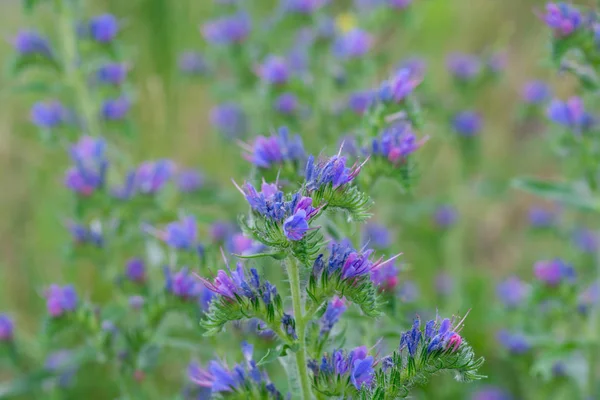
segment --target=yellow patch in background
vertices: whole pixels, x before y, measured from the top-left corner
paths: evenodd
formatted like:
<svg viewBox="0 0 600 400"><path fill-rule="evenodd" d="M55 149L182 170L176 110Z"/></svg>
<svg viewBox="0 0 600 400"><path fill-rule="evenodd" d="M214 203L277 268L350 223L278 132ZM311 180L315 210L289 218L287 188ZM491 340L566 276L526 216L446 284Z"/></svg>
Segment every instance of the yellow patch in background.
<svg viewBox="0 0 600 400"><path fill-rule="evenodd" d="M357 23L355 16L351 13L344 13L336 16L336 26L339 31L343 33L349 32L356 27Z"/></svg>

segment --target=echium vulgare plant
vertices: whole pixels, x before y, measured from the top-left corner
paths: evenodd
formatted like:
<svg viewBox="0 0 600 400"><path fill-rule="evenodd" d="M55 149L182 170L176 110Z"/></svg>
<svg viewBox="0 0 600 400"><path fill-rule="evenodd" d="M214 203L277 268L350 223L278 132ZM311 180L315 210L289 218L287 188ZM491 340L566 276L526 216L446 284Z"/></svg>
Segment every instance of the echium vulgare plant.
<svg viewBox="0 0 600 400"><path fill-rule="evenodd" d="M157 397L154 384L180 355L194 352L183 391L183 398L291 398L402 398L441 370L453 371L459 381L476 380L483 358L477 358L461 334L463 320L434 318L422 327L418 317L409 331L401 333L402 323L390 317L400 342L383 355L388 339L377 340L375 330L354 349L345 348L343 329L345 315L359 315L351 324L367 326L383 316L399 280L396 258L374 254L393 246L377 235L355 247L351 237L371 215L373 186L382 177L394 179L405 192L414 184L415 154L426 141L417 93L424 79L421 69L403 66L393 69L382 83L375 80L374 69L390 67L383 40L397 24L390 16L408 15L412 1L375 2L359 6L361 20L339 13L332 1L282 0L275 9L263 10L259 2L215 1L218 17L201 25L200 33L207 46L206 56L187 49L177 63L185 79L214 75L220 104L211 112L210 121L226 140L239 138L244 160L239 167L246 179L238 186L248 211L235 220L239 202L231 185L217 185L212 179L167 157L137 161L130 150L143 135L134 122L137 95L133 86L134 58L123 40L125 20L108 13L90 15L84 0L25 0L26 10L53 13L56 32L23 30L10 40L16 53L11 68L20 89L37 88L42 95L31 108L30 118L48 152L57 151L70 165L44 171L43 179L62 176L70 207L59 211L71 240L64 259L64 282L44 282L45 315L41 340L26 338L9 314L0 314L0 350L10 361L10 383L0 385L0 395L67 398L79 375L92 366L94 375L109 383L102 394L125 399ZM276 29L293 41L276 45L267 42ZM241 343L243 359L228 354ZM228 356L209 361L216 353ZM223 259L224 268L213 270ZM337 154L325 156L335 146ZM272 367L277 360L284 368ZM263 21L256 16L269 13Z"/></svg>
<svg viewBox="0 0 600 400"><path fill-rule="evenodd" d="M539 309L541 315L535 321L514 317L515 324L498 333L498 339L514 362L539 374L546 379L548 392L562 385L571 385L577 387L582 398L598 398L600 394L600 336L600 310L599 303L600 262L597 229L567 226L566 222L555 212L543 208L530 211L530 224L537 233L550 232L559 235L570 235L576 251L559 259L553 254L533 265L534 282L529 284L515 276L509 277L498 286L498 297L507 313L520 316ZM551 44L550 59L560 72L573 76L577 83L576 94L562 98L555 98L545 104L552 91L541 82L531 82L523 96L529 104L545 105L545 114L551 126L549 130L552 146L563 162L563 179L545 180L527 177L515 179L514 186L577 211L597 215L600 210L599 173L600 149L598 117L593 110L597 102L600 74L598 9L590 6L579 6L569 2L550 2L537 14L547 29ZM570 319L572 328L566 332L560 332L558 321L562 318ZM576 365L582 365L584 370L577 370ZM573 340L571 335L576 335L579 339Z"/></svg>

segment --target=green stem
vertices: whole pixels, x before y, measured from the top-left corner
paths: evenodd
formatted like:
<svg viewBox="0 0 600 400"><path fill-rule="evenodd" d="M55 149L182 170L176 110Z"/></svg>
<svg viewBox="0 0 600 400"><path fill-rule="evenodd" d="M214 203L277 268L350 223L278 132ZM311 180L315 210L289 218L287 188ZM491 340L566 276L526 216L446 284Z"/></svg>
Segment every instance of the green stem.
<svg viewBox="0 0 600 400"><path fill-rule="evenodd" d="M308 373L306 354L306 322L303 313L303 307L301 293L299 267L297 261L292 257L288 257L287 268L291 294L294 315L296 319L296 330L298 338L299 349L295 354L297 370L300 380L301 385L302 399L309 400L312 398L311 389Z"/></svg>
<svg viewBox="0 0 600 400"><path fill-rule="evenodd" d="M56 0L55 4L58 12L58 27L61 39L62 51L62 55L64 66L63 72L65 81L70 87L73 92L76 104L88 135L96 137L100 135L101 131L96 110L87 86L86 77L84 73L79 66L82 61L78 51L77 34L75 29L75 25L77 20L74 10L75 6L68 0Z"/></svg>
<svg viewBox="0 0 600 400"><path fill-rule="evenodd" d="M598 393L596 393L598 384L597 378L598 376L600 365L600 339L598 335L600 331L600 305L596 301L591 303L589 313L588 328L590 344L588 374L588 394L590 399L597 398ZM595 285L600 285L600 251L598 251L595 256L595 270L596 278Z"/></svg>

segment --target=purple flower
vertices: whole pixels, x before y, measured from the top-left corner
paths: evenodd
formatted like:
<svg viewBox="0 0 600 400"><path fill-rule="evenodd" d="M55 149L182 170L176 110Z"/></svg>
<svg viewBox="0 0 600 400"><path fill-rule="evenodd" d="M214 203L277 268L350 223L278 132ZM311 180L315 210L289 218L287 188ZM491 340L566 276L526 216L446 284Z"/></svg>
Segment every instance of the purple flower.
<svg viewBox="0 0 600 400"><path fill-rule="evenodd" d="M293 241L301 240L304 236L310 229L308 222L308 217L305 210L299 209L295 214L287 218L284 223L283 226L284 233L287 238Z"/></svg>
<svg viewBox="0 0 600 400"><path fill-rule="evenodd" d="M8 342L13 340L14 332L14 324L12 319L8 315L4 314L0 314L0 342Z"/></svg>
<svg viewBox="0 0 600 400"><path fill-rule="evenodd" d="M343 300L337 296L334 297L328 304L327 308L320 321L320 335L322 336L327 334L331 331L333 327L339 320L341 316L346 310L347 308Z"/></svg>
<svg viewBox="0 0 600 400"><path fill-rule="evenodd" d="M58 380L58 387L64 388L70 385L77 371L77 367L74 363L73 356L73 352L69 350L63 349L50 353L46 359L44 367L51 372L59 373Z"/></svg>
<svg viewBox="0 0 600 400"><path fill-rule="evenodd" d="M549 99L551 95L551 89L545 82L537 80L525 82L525 84L523 87L521 95L524 101L528 104L537 105L545 103Z"/></svg>
<svg viewBox="0 0 600 400"><path fill-rule="evenodd" d="M412 4L413 0L386 0L389 6L396 9L401 9L401 10L406 8L410 5Z"/></svg>
<svg viewBox="0 0 600 400"><path fill-rule="evenodd" d="M213 242L218 243L222 243L234 232L235 228L233 224L229 222L225 221L216 221L210 226L209 230L209 234Z"/></svg>
<svg viewBox="0 0 600 400"><path fill-rule="evenodd" d="M298 100L296 96L292 93L284 93L280 95L276 98L274 106L275 110L282 114L287 115L291 115L295 113L298 107Z"/></svg>
<svg viewBox="0 0 600 400"><path fill-rule="evenodd" d="M67 115L67 111L61 103L57 101L53 101L49 102L36 102L31 109L30 114L31 121L40 128L50 129L55 128L66 122Z"/></svg>
<svg viewBox="0 0 600 400"><path fill-rule="evenodd" d="M402 333L399 347L400 351L407 349L409 357L413 358L417 355L420 345L429 354L440 352L456 352L460 347L463 342L462 337L456 332L462 329L462 321L453 326L454 321L446 318L442 320L437 319L428 321L425 325L424 330L421 327L421 321L417 316L413 323L412 329Z"/></svg>
<svg viewBox="0 0 600 400"><path fill-rule="evenodd" d="M565 101L567 102L556 99L551 102L547 109L547 117L553 122L573 130L577 134L585 132L595 123L594 118L585 110L583 102L581 98L574 96Z"/></svg>
<svg viewBox="0 0 600 400"><path fill-rule="evenodd" d="M85 225L77 223L73 221L67 221L66 225L71 235L74 242L78 244L92 244L98 247L102 247L104 242L101 227L97 226L93 224L89 227Z"/></svg>
<svg viewBox="0 0 600 400"><path fill-rule="evenodd" d="M546 6L546 12L542 17L547 26L552 29L553 32L556 37L561 38L571 35L575 31L583 24L583 19L579 10L569 3L558 2L560 3L548 3Z"/></svg>
<svg viewBox="0 0 600 400"><path fill-rule="evenodd" d="M481 71L481 61L477 56L469 54L457 53L451 53L447 59L447 67L451 75L456 79L460 81L468 81L473 79L479 75Z"/></svg>
<svg viewBox="0 0 600 400"><path fill-rule="evenodd" d="M227 45L235 43L241 43L247 38L250 33L251 27L251 22L249 16L245 13L239 13L233 15L227 16L208 22L202 26L201 31L204 37L209 43L217 45Z"/></svg>
<svg viewBox="0 0 600 400"><path fill-rule="evenodd" d="M418 287L415 282L411 281L404 281L400 286L397 291L397 295L401 302L406 303L413 303L419 298L420 292Z"/></svg>
<svg viewBox="0 0 600 400"><path fill-rule="evenodd" d="M373 44L373 38L366 32L359 29L353 29L338 36L334 42L333 45L332 51L335 56L341 59L347 60L361 57L367 54L370 50Z"/></svg>
<svg viewBox="0 0 600 400"><path fill-rule="evenodd" d="M529 291L528 285L515 276L511 276L498 284L496 288L496 292L498 297L505 307L510 308L515 308L522 304Z"/></svg>
<svg viewBox="0 0 600 400"><path fill-rule="evenodd" d="M573 234L572 239L575 246L581 251L585 253L594 254L598 251L600 241L597 234L593 231L585 228L581 228L576 230Z"/></svg>
<svg viewBox="0 0 600 400"><path fill-rule="evenodd" d="M490 71L495 74L499 74L505 69L507 62L507 56L506 52L498 52L491 54L487 61L487 66Z"/></svg>
<svg viewBox="0 0 600 400"><path fill-rule="evenodd" d="M265 60L258 68L257 71L258 76L266 83L276 85L282 85L288 82L290 75L290 68L286 59L278 56L270 55Z"/></svg>
<svg viewBox="0 0 600 400"><path fill-rule="evenodd" d="M226 245L227 250L233 254L246 255L250 255L258 253L262 251L265 247L261 243L257 242L241 233L235 233L228 238Z"/></svg>
<svg viewBox="0 0 600 400"><path fill-rule="evenodd" d="M351 168L346 167L346 157L337 155L325 160L320 161L315 164L314 156L310 155L307 162L305 171L306 189L310 192L318 190L326 186L330 185L335 189L346 185L353 181L360 171L361 167L359 164L354 164Z"/></svg>
<svg viewBox="0 0 600 400"><path fill-rule="evenodd" d="M290 137L289 130L285 127L280 127L277 134L269 137L258 136L252 146L247 147L248 152L245 156L245 158L260 168L270 168L276 165L280 165L286 162L304 162L306 156L301 138L298 134Z"/></svg>
<svg viewBox="0 0 600 400"><path fill-rule="evenodd" d="M418 140L410 124L404 122L400 122L392 125L384 130L380 137L372 139L371 147L366 149L366 153L372 155L379 155L384 157L390 162L395 165L399 165L404 163L409 155L413 153L417 150L425 143L426 139Z"/></svg>
<svg viewBox="0 0 600 400"><path fill-rule="evenodd" d="M375 248L381 249L385 249L391 245L392 241L391 233L384 225L372 222L371 222L364 225L362 235L362 243L365 245L369 245Z"/></svg>
<svg viewBox="0 0 600 400"><path fill-rule="evenodd" d="M128 261L126 265L126 270L125 274L128 279L133 282L138 283L144 283L146 280L146 268L143 260L139 258L133 258Z"/></svg>
<svg viewBox="0 0 600 400"><path fill-rule="evenodd" d="M539 261L534 264L534 274L537 279L548 286L558 286L562 281L572 282L575 278L575 271L573 267L562 260L557 258L558 259Z"/></svg>
<svg viewBox="0 0 600 400"><path fill-rule="evenodd" d="M180 191L184 193L189 193L196 192L204 186L204 177L199 171L192 169L186 169L178 172L176 179L177 186Z"/></svg>
<svg viewBox="0 0 600 400"><path fill-rule="evenodd" d="M512 333L506 330L502 330L498 333L497 338L499 342L506 350L512 354L519 355L525 354L530 350L531 346L527 338L523 335L519 333Z"/></svg>
<svg viewBox="0 0 600 400"><path fill-rule="evenodd" d="M129 66L124 63L116 63L108 63L102 66L97 70L96 75L98 82L105 84L117 85L121 85L125 80L127 76L129 70Z"/></svg>
<svg viewBox="0 0 600 400"><path fill-rule="evenodd" d="M59 317L69 312L72 312L76 310L78 302L78 297L73 285L67 285L62 287L57 285L51 285L45 294L48 313L54 318Z"/></svg>
<svg viewBox="0 0 600 400"><path fill-rule="evenodd" d="M233 138L245 136L247 128L247 121L246 116L242 108L235 103L224 103L212 108L210 115L210 121L213 126L227 138Z"/></svg>
<svg viewBox="0 0 600 400"><path fill-rule="evenodd" d="M134 295L134 296L129 297L128 301L129 307L133 309L134 310L139 310L144 306L145 302L145 300L143 296L138 295Z"/></svg>
<svg viewBox="0 0 600 400"><path fill-rule="evenodd" d="M350 377L352 383L357 390L360 390L364 386L369 387L372 385L375 373L373 366L374 361L373 357L370 356L363 359L359 359L354 361Z"/></svg>
<svg viewBox="0 0 600 400"><path fill-rule="evenodd" d="M91 18L89 24L89 31L93 39L98 42L103 43L108 43L112 41L117 35L119 30L119 26L116 17L110 14L104 14Z"/></svg>
<svg viewBox="0 0 600 400"><path fill-rule="evenodd" d="M437 226L441 228L449 228L457 222L458 218L458 213L455 207L449 204L445 204L438 207L434 214L434 220Z"/></svg>
<svg viewBox="0 0 600 400"><path fill-rule="evenodd" d="M52 52L48 40L37 32L26 30L21 30L12 41L12 43L16 51L22 55L40 55L44 57L51 58L52 56Z"/></svg>
<svg viewBox="0 0 600 400"><path fill-rule="evenodd" d="M104 119L108 121L116 121L123 120L126 116L131 106L131 102L125 97L119 97L112 99L108 99L103 102L101 110L101 114Z"/></svg>
<svg viewBox="0 0 600 400"><path fill-rule="evenodd" d="M193 51L185 51L180 54L178 60L178 66L179 70L185 74L192 75L202 75L208 73L208 67L207 63L205 59L200 53Z"/></svg>
<svg viewBox="0 0 600 400"><path fill-rule="evenodd" d="M160 234L160 238L169 246L175 249L180 250L197 251L202 252L202 247L198 241L198 232L196 219L192 216L182 218L180 221L170 222Z"/></svg>
<svg viewBox="0 0 600 400"><path fill-rule="evenodd" d="M125 183L122 187L116 189L113 194L118 198L123 199L129 199L135 194L153 195L157 193L166 185L173 175L175 171L175 164L170 160L163 159L156 161L150 161L144 162L138 166L136 170L129 173Z"/></svg>
<svg viewBox="0 0 600 400"><path fill-rule="evenodd" d="M368 109L372 103L374 99L374 92L369 90L370 91L366 91L356 92L352 93L348 99L347 105L350 110L359 115L363 115Z"/></svg>
<svg viewBox="0 0 600 400"><path fill-rule="evenodd" d="M457 113L454 117L452 121L452 126L455 131L459 134L464 137L471 137L475 136L480 133L483 123L482 119L480 114L474 111L468 110Z"/></svg>
<svg viewBox="0 0 600 400"><path fill-rule="evenodd" d="M83 196L90 196L95 190L100 189L104 186L107 167L108 163L105 152L106 148L106 142L101 138L95 138L88 136L83 136L76 144L71 147L70 155L72 160L75 165L68 170L65 177L65 185L71 190Z"/></svg>
<svg viewBox="0 0 600 400"><path fill-rule="evenodd" d="M400 69L388 80L383 82L379 90L379 97L381 101L386 103L389 102L399 103L406 99L422 82L422 76L413 74L412 70L407 68Z"/></svg>
<svg viewBox="0 0 600 400"><path fill-rule="evenodd" d="M498 387L490 386L486 386L482 388L475 391L471 396L471 400L512 400L512 396L504 390Z"/></svg>
<svg viewBox="0 0 600 400"><path fill-rule="evenodd" d="M371 280L377 287L381 291L385 291L390 292L394 290L397 286L399 282L399 276L398 278L399 269L393 262L389 262L371 271Z"/></svg>
<svg viewBox="0 0 600 400"><path fill-rule="evenodd" d="M556 215L554 212L540 207L530 207L528 215L529 221L532 227L539 228L544 228L552 226L555 223Z"/></svg>
<svg viewBox="0 0 600 400"><path fill-rule="evenodd" d="M191 274L187 268L183 268L174 274L172 272L168 267L164 267L165 283L165 290L175 296L187 301L198 297L202 292L202 284L196 277Z"/></svg>
<svg viewBox="0 0 600 400"><path fill-rule="evenodd" d="M329 3L329 0L282 0L282 6L285 11L293 13L306 14L312 14L320 8Z"/></svg>

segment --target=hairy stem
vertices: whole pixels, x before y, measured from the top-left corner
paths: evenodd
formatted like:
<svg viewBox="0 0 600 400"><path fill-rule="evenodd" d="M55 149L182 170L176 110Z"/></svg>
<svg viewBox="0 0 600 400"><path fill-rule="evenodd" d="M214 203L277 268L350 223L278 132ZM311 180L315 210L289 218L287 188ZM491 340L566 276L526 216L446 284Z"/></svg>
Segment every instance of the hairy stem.
<svg viewBox="0 0 600 400"><path fill-rule="evenodd" d="M287 268L292 299L293 310L296 321L296 330L298 337L299 350L295 353L297 371L300 379L302 399L309 400L312 398L311 389L308 373L306 354L306 322L303 313L303 307L301 293L299 267L297 261L292 257L288 257Z"/></svg>
<svg viewBox="0 0 600 400"><path fill-rule="evenodd" d="M73 92L80 116L84 122L84 128L87 134L95 137L100 136L101 131L96 110L87 86L86 77L80 66L81 60L78 49L77 38L77 33L75 28L77 21L73 4L68 0L56 0L55 2L58 15L58 28L61 39L63 66L63 70L65 82Z"/></svg>

